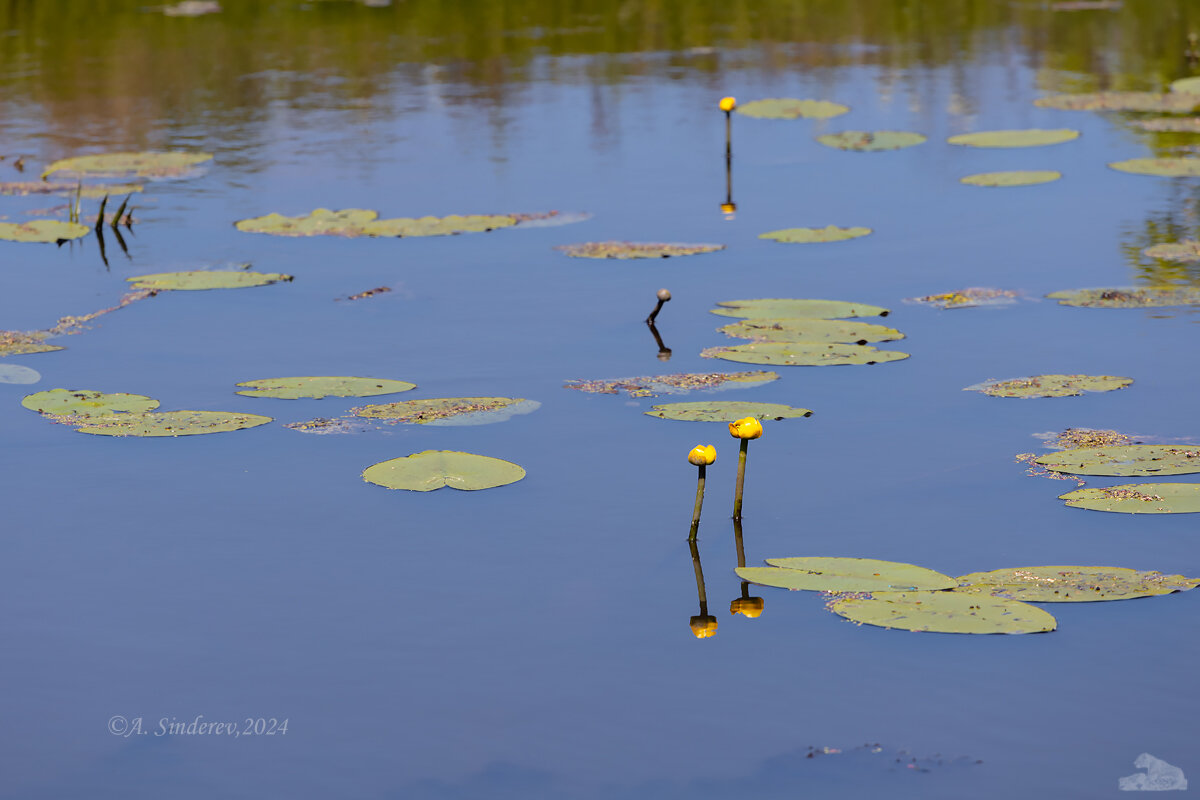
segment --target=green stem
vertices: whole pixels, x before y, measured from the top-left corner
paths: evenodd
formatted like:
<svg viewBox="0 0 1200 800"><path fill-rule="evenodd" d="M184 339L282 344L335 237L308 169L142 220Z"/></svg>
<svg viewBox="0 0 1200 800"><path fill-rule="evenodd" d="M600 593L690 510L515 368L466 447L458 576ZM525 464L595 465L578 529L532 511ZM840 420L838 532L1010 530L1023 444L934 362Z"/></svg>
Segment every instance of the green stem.
<svg viewBox="0 0 1200 800"><path fill-rule="evenodd" d="M725 111L726 119L726 124L725 128L726 136L726 154L727 160L731 155L731 111Z"/></svg>
<svg viewBox="0 0 1200 800"><path fill-rule="evenodd" d="M740 521L742 517L742 509L744 476L748 445L748 439L741 439L736 482L734 510L733 517L734 520Z"/></svg>
<svg viewBox="0 0 1200 800"><path fill-rule="evenodd" d="M706 476L706 466L702 464L698 466L698 484L692 523L689 537L689 541L695 541L697 534L701 513L703 501Z"/></svg>
<svg viewBox="0 0 1200 800"><path fill-rule="evenodd" d="M742 526L740 519L734 519L734 526L735 542L737 557L737 567L742 568L746 567Z"/></svg>
<svg viewBox="0 0 1200 800"><path fill-rule="evenodd" d="M707 602L704 579L697 545L695 541L689 541L697 585L700 616L707 616Z"/></svg>

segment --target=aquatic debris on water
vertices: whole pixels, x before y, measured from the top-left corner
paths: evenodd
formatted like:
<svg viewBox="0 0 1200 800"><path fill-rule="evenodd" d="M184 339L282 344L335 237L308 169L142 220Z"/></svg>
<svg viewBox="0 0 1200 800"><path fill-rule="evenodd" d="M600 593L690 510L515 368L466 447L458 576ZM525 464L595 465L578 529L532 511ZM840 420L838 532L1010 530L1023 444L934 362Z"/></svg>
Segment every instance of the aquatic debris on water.
<svg viewBox="0 0 1200 800"><path fill-rule="evenodd" d="M684 243L659 243L606 241L604 242L589 242L559 246L555 247L570 257L601 259L647 259L677 257L711 253L726 249L724 244Z"/></svg>
<svg viewBox="0 0 1200 800"><path fill-rule="evenodd" d="M683 373L654 376L644 376L606 380L570 380L563 387L589 393L616 394L623 390L633 397L654 397L660 394L676 394L699 390L711 390L733 388L747 388L779 379L778 373L767 371L748 371L732 373Z"/></svg>
<svg viewBox="0 0 1200 800"><path fill-rule="evenodd" d="M1019 295L1016 291L982 287L970 287L961 290L906 299L906 302L918 304L931 305L944 309L965 308L984 306L1011 305L1015 303Z"/></svg>
<svg viewBox="0 0 1200 800"><path fill-rule="evenodd" d="M1076 374L1047 374L1043 375L1002 380L992 380L966 387L963 391L977 391L992 397L1019 398L1024 399L1075 396L1088 392L1105 392L1125 388L1133 383L1133 378L1110 376L1095 376Z"/></svg>

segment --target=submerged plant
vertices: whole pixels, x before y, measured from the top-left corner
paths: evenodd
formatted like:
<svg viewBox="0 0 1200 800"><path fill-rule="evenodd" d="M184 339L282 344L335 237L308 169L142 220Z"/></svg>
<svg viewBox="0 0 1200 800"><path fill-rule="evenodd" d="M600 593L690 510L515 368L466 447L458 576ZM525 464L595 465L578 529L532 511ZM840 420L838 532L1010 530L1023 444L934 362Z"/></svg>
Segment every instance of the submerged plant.
<svg viewBox="0 0 1200 800"><path fill-rule="evenodd" d="M743 497L744 475L749 440L759 438L763 431L761 423L757 418L747 417L729 423L729 430L731 435L740 440L739 458L736 481L733 520L741 521L741 514Z"/></svg>
<svg viewBox="0 0 1200 800"><path fill-rule="evenodd" d="M695 540L697 534L702 508L706 477L706 467L715 462L716 456L715 446L710 445L698 445L688 453L688 462L698 467L698 482L692 523L689 537L689 541Z"/></svg>
<svg viewBox="0 0 1200 800"><path fill-rule="evenodd" d="M708 613L707 601L704 581L697 543L692 539L689 543L697 586L699 607L699 614L690 618L689 625L694 636L699 639L712 638L718 629L718 622L715 617Z"/></svg>

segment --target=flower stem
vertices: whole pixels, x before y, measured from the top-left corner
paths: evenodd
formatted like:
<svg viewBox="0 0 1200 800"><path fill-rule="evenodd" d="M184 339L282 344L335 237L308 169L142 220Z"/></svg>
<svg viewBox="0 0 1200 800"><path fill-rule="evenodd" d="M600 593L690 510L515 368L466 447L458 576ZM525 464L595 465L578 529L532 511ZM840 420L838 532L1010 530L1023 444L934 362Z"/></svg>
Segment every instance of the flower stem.
<svg viewBox="0 0 1200 800"><path fill-rule="evenodd" d="M727 161L731 156L731 111L725 111L726 121L725 129L726 135L726 155Z"/></svg>
<svg viewBox="0 0 1200 800"><path fill-rule="evenodd" d="M705 616L708 614L705 584L697 545L694 541L690 541L690 546L696 580L700 610L700 615Z"/></svg>
<svg viewBox="0 0 1200 800"><path fill-rule="evenodd" d="M692 523L689 537L689 541L695 541L697 534L701 513L703 501L706 476L706 466L702 464L698 466L698 484Z"/></svg>
<svg viewBox="0 0 1200 800"><path fill-rule="evenodd" d="M748 446L748 439L741 439L738 465L736 481L734 511L733 516L734 520L740 521L742 517L742 508L744 477Z"/></svg>

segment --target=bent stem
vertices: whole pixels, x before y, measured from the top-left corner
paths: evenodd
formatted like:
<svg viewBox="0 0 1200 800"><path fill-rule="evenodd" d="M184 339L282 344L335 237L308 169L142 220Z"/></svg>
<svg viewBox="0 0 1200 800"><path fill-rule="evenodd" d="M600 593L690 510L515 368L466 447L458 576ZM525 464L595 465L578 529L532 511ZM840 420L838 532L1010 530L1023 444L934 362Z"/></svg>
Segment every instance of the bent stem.
<svg viewBox="0 0 1200 800"><path fill-rule="evenodd" d="M748 448L748 439L741 439L738 465L736 481L734 511L733 516L733 520L740 521L742 517L742 511L743 491L745 467Z"/></svg>
<svg viewBox="0 0 1200 800"><path fill-rule="evenodd" d="M693 542L696 540L703 502L706 474L706 466L702 464L698 466L698 480L697 491L692 522L688 541Z"/></svg>

